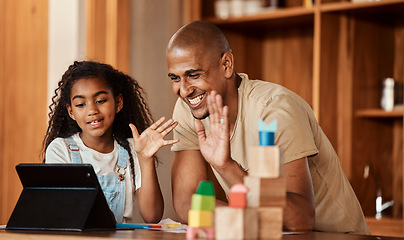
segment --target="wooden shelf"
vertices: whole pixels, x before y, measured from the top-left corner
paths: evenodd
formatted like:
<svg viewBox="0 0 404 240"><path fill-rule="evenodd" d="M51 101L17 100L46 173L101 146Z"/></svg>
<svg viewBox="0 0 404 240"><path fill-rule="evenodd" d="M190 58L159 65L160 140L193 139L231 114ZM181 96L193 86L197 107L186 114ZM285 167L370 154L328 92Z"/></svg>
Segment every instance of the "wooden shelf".
<svg viewBox="0 0 404 240"><path fill-rule="evenodd" d="M358 110L356 111L356 115L357 117L372 118L403 118L404 112L403 110L394 110L389 112L382 109L374 108L376 109L364 109Z"/></svg>
<svg viewBox="0 0 404 240"><path fill-rule="evenodd" d="M370 12L377 13L402 13L404 9L404 0L381 0L383 1L378 1L360 2L356 3L350 2L335 2L322 4L320 7L320 11L324 13L329 12L337 12L352 11L370 13Z"/></svg>
<svg viewBox="0 0 404 240"><path fill-rule="evenodd" d="M314 18L314 8L296 7L292 7L290 8L282 8L274 10L265 10L259 13L251 15L244 15L240 17L230 17L227 19L222 19L214 17L209 17L204 19L204 20L215 24L221 27L229 28L230 27L251 27L255 28L270 27L284 27L288 25L296 25L296 23L303 24L313 24Z"/></svg>

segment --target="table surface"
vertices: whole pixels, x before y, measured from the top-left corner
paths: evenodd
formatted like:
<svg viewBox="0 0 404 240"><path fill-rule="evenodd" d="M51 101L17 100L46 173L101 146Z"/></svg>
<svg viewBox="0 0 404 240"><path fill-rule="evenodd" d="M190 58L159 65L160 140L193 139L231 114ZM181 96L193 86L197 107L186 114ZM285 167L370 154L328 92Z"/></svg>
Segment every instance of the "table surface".
<svg viewBox="0 0 404 240"><path fill-rule="evenodd" d="M12 230L14 231L6 230L0 230L0 240L23 240L21 239L40 240L88 240L115 239L143 239L147 240L168 239L186 239L185 233L176 233L148 230L122 230L114 231L80 232L47 231L30 231ZM284 234L282 238L284 240L359 240L390 240L399 239L404 240L404 238L360 235L336 233L314 232L303 232L305 233ZM201 240L206 238L197 238Z"/></svg>

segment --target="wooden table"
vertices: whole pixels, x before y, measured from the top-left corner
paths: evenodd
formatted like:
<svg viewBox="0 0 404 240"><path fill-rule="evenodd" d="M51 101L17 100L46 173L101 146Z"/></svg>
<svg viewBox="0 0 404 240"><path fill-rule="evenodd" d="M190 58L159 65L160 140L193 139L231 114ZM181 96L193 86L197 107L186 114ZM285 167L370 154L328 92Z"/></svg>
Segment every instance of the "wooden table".
<svg viewBox="0 0 404 240"><path fill-rule="evenodd" d="M94 240L117 239L143 239L147 240L168 239L175 239L177 240L186 239L185 233L174 233L158 231L142 230L129 230L109 231L87 232L78 232L30 231L12 231L0 230L0 240L23 240L27 239L32 240ZM304 232L306 233L290 234L284 234L282 239L285 240L384 240L390 240L399 239L404 240L404 238L360 235L335 233L313 232Z"/></svg>

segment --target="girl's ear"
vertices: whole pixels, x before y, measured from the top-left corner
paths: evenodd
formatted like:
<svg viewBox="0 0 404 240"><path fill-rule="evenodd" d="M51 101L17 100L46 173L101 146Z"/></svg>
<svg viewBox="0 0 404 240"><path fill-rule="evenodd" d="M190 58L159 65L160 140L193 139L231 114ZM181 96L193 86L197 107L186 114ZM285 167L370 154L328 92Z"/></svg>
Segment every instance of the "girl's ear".
<svg viewBox="0 0 404 240"><path fill-rule="evenodd" d="M225 75L226 78L230 78L233 74L234 70L234 61L233 54L229 52L227 52L223 54L222 59L222 65L224 69Z"/></svg>
<svg viewBox="0 0 404 240"><path fill-rule="evenodd" d="M123 96L120 94L118 97L117 96L115 101L116 103L116 113L119 113L120 111L123 107Z"/></svg>
<svg viewBox="0 0 404 240"><path fill-rule="evenodd" d="M75 120L75 118L72 111L71 105L67 104L66 103L66 108L70 117L74 120Z"/></svg>

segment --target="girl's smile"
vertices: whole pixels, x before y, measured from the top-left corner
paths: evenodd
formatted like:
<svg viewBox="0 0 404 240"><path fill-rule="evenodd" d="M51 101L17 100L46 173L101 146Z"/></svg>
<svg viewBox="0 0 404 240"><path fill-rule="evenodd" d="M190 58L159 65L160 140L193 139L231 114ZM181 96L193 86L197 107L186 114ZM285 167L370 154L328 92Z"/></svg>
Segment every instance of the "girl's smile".
<svg viewBox="0 0 404 240"><path fill-rule="evenodd" d="M90 124L91 127L96 128L100 127L101 123L103 120L102 119L100 120L94 120L90 122L87 123Z"/></svg>

